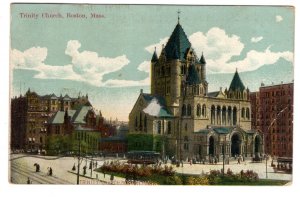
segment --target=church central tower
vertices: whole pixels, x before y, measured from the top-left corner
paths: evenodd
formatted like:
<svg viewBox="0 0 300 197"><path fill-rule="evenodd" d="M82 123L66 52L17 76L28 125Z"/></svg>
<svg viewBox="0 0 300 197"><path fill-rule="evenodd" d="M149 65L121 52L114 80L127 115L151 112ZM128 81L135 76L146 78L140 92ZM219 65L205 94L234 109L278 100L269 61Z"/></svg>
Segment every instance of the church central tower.
<svg viewBox="0 0 300 197"><path fill-rule="evenodd" d="M198 85L202 84L203 91L203 95L207 94L206 69L206 63L203 54L199 60L189 41L178 19L178 22L169 39L166 46L162 45L162 51L158 58L157 54L155 50L151 60L151 94L161 96L165 98L167 105L171 111L173 115L178 116L179 110L179 100L183 95L183 88L187 81L186 81L189 74L189 67L193 66L197 74L199 79L197 83L192 85Z"/></svg>

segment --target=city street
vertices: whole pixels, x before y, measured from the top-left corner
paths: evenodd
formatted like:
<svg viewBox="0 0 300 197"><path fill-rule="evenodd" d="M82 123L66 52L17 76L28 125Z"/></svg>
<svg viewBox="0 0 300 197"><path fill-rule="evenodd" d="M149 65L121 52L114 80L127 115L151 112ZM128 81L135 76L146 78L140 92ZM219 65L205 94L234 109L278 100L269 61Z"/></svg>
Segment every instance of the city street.
<svg viewBox="0 0 300 197"><path fill-rule="evenodd" d="M71 171L74 163L77 169L77 158L73 157L55 157L35 155L31 155L13 154L11 157L11 182L18 184L26 184L28 177L33 184L76 184L77 178L77 171ZM112 183L109 175L106 175L93 171L91 177L91 171L89 168L90 159L83 159L81 163L80 176L80 184L91 184L95 185L100 184L115 184L120 185L125 184L125 178L115 177ZM199 175L205 173L207 173L211 170L220 170L224 167L220 161L217 165L211 164L192 164L184 163L182 167L176 167L173 165L174 169L179 173ZM239 164L233 160L229 165L225 165L225 173L229 167L233 172L238 173L242 170L252 170L257 173L261 179L266 179L266 167L265 162L259 163L251 163L250 161L246 161ZM292 174L275 173L269 162L268 163L268 179L283 180L292 180ZM93 161L97 161L97 167L100 167L104 161L104 157L99 158L93 158ZM123 158L106 158L105 161L118 160L124 161ZM40 172L35 172L35 163L40 164ZM53 175L51 176L47 175L48 169L50 166L53 170ZM83 166L87 165L87 174L83 177Z"/></svg>

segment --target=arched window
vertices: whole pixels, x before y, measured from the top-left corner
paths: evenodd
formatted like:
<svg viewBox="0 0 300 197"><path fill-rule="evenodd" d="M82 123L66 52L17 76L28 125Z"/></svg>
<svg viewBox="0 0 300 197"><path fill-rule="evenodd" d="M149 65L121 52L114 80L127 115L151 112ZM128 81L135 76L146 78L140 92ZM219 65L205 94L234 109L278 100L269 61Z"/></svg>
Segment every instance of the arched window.
<svg viewBox="0 0 300 197"><path fill-rule="evenodd" d="M181 70L181 74L184 74L184 66L182 64L180 68Z"/></svg>
<svg viewBox="0 0 300 197"><path fill-rule="evenodd" d="M236 125L237 123L237 109L235 106L233 109L233 125Z"/></svg>
<svg viewBox="0 0 300 197"><path fill-rule="evenodd" d="M187 115L190 116L191 116L191 106L192 105L188 104L187 111Z"/></svg>
<svg viewBox="0 0 300 197"><path fill-rule="evenodd" d="M171 134L171 128L172 130L171 125L171 121L168 121L167 124L167 133L170 134Z"/></svg>
<svg viewBox="0 0 300 197"><path fill-rule="evenodd" d="M246 118L249 119L250 119L250 109L248 108L246 108Z"/></svg>
<svg viewBox="0 0 300 197"><path fill-rule="evenodd" d="M204 103L202 106L202 116L205 117L206 117L206 105Z"/></svg>
<svg viewBox="0 0 300 197"><path fill-rule="evenodd" d="M221 107L219 106L217 106L217 124L219 124L220 126L221 122Z"/></svg>
<svg viewBox="0 0 300 197"><path fill-rule="evenodd" d="M137 129L138 125L138 119L136 115L135 120L135 126Z"/></svg>
<svg viewBox="0 0 300 197"><path fill-rule="evenodd" d="M201 114L201 105L199 103L197 106L197 116L199 117Z"/></svg>
<svg viewBox="0 0 300 197"><path fill-rule="evenodd" d="M139 123L140 129L142 126L142 112L140 112L140 116Z"/></svg>
<svg viewBox="0 0 300 197"><path fill-rule="evenodd" d="M242 110L241 117L244 118L245 118L245 108L242 108Z"/></svg>
<svg viewBox="0 0 300 197"><path fill-rule="evenodd" d="M231 125L232 125L232 109L230 105L228 108L228 124Z"/></svg>
<svg viewBox="0 0 300 197"><path fill-rule="evenodd" d="M215 107L213 104L211 107L211 124L215 124Z"/></svg>
<svg viewBox="0 0 300 197"><path fill-rule="evenodd" d="M227 107L223 106L222 111L222 124L221 122L222 125L226 125L226 108Z"/></svg>
<svg viewBox="0 0 300 197"><path fill-rule="evenodd" d="M182 109L182 116L186 116L186 106L187 105L183 104Z"/></svg>
<svg viewBox="0 0 300 197"><path fill-rule="evenodd" d="M144 131L147 132L147 116L145 114L144 119Z"/></svg>

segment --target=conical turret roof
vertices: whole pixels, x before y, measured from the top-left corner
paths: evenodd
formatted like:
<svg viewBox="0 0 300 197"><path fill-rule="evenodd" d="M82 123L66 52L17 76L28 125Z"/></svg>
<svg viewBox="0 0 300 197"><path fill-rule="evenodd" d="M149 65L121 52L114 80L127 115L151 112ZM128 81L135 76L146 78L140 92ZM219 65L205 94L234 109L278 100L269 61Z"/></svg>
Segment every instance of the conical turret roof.
<svg viewBox="0 0 300 197"><path fill-rule="evenodd" d="M240 78L238 73L237 70L236 71L230 85L229 90L234 90L232 91L238 90L242 91L246 88L245 87L243 83Z"/></svg>
<svg viewBox="0 0 300 197"><path fill-rule="evenodd" d="M204 59L203 53L202 53L200 61L201 64L206 64L205 57Z"/></svg>
<svg viewBox="0 0 300 197"><path fill-rule="evenodd" d="M167 43L165 48L165 52L167 59L178 59L183 60L185 56L186 50L191 47L191 44L188 39L181 25L178 23L172 33Z"/></svg>
<svg viewBox="0 0 300 197"><path fill-rule="evenodd" d="M156 62L158 60L158 56L157 55L156 50L155 50L152 57L151 62Z"/></svg>

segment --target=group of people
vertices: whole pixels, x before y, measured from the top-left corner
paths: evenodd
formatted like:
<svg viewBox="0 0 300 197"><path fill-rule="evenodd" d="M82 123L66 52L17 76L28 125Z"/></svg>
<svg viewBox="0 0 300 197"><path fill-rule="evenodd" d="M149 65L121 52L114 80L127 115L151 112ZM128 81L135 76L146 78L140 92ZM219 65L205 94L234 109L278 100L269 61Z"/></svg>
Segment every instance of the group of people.
<svg viewBox="0 0 300 197"><path fill-rule="evenodd" d="M242 161L244 161L244 159L242 155L237 156L239 155L235 155L235 160L237 160L237 164L241 164Z"/></svg>
<svg viewBox="0 0 300 197"><path fill-rule="evenodd" d="M35 171L36 172L40 172L40 164L36 163L34 163ZM47 175L52 176L53 174L53 169L50 167L48 167L47 170L48 170ZM28 176L27 183L28 184L32 184L32 182Z"/></svg>

